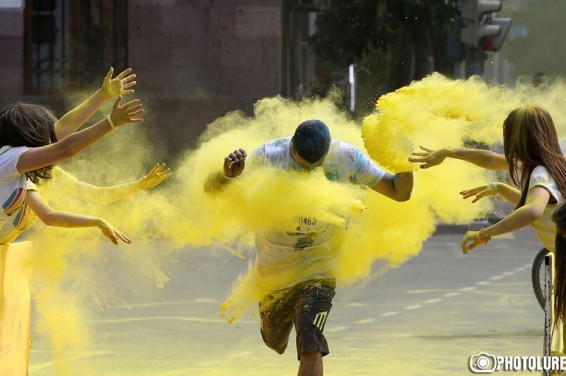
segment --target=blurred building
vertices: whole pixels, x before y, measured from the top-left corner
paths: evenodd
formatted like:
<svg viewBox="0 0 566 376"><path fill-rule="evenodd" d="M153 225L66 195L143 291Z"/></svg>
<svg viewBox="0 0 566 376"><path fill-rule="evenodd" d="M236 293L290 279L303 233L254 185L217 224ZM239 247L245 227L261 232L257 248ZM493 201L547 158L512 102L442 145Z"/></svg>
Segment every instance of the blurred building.
<svg viewBox="0 0 566 376"><path fill-rule="evenodd" d="M117 72L131 65L139 78L135 94L146 102L147 111L146 120L159 122L159 133L173 149L183 148L194 141L208 123L229 111L241 110L252 114L254 103L261 98L279 95L292 96L314 77L313 56L305 41L314 27L313 12L321 1L303 0L94 0L85 1L64 0L22 0L23 8L0 11L0 42L3 47L0 59L0 106L17 99L50 105L59 115L70 108L66 97L76 92L84 95L96 88L111 64ZM14 0L0 0L9 4Z"/></svg>

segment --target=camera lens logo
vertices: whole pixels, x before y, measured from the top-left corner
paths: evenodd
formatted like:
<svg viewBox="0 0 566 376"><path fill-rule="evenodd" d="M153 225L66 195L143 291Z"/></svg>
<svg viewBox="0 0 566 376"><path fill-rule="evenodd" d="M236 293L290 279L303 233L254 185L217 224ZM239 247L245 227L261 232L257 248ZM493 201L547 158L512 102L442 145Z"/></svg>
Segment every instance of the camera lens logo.
<svg viewBox="0 0 566 376"><path fill-rule="evenodd" d="M474 373L491 373L497 370L497 358L493 355L486 353L482 353L475 354L469 357L469 366L470 370Z"/></svg>

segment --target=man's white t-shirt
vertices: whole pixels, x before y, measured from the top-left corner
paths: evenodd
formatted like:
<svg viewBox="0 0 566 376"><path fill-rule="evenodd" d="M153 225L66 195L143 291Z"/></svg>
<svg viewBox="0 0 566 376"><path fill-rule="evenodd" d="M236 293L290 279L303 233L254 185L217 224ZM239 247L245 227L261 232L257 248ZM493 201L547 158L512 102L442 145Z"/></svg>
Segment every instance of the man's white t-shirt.
<svg viewBox="0 0 566 376"><path fill-rule="evenodd" d="M336 231L336 227L320 221L313 217L297 215L294 228L272 230L256 234L256 267L260 276L268 278L277 284L270 289L282 289L307 280L333 278L332 263L337 249L332 241ZM369 187L373 187L382 179L386 172L375 164L359 149L353 145L340 141L332 141L327 155L321 167L328 180L356 184ZM255 165L267 165L287 170L301 170L305 169L293 157L290 146L291 137L284 137L267 142L254 151L250 157L250 164Z"/></svg>

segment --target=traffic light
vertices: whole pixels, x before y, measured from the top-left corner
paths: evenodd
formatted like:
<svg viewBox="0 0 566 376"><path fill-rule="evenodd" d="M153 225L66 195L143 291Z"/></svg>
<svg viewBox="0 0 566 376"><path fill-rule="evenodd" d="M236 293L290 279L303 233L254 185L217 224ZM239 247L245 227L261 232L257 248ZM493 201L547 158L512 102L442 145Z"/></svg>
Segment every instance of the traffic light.
<svg viewBox="0 0 566 376"><path fill-rule="evenodd" d="M460 0L461 4L461 13L463 25L460 31L460 39L462 43L481 48L487 51L498 51L501 47L510 28L512 21L508 18L498 18L494 17L494 12L499 11L502 5L500 0Z"/></svg>

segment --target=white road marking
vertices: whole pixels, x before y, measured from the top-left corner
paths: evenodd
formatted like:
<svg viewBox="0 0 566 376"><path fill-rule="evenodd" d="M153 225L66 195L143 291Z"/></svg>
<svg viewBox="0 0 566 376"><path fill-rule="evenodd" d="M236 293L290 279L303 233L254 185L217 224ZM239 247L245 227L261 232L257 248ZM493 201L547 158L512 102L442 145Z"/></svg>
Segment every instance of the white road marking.
<svg viewBox="0 0 566 376"><path fill-rule="evenodd" d="M443 297L454 297L460 295L460 292L451 292L443 294Z"/></svg>
<svg viewBox="0 0 566 376"><path fill-rule="evenodd" d="M57 363L64 361L69 361L87 358L102 355L113 354L113 351L89 351L79 355L62 360L61 359L57 360ZM55 365L56 361L48 361L46 362L40 363L29 366L29 371L31 375L34 371L39 371L46 368L51 368ZM33 349L31 352L35 352Z"/></svg>
<svg viewBox="0 0 566 376"><path fill-rule="evenodd" d="M407 310L413 310L418 309L422 307L422 305L418 304L414 305L408 306L403 309Z"/></svg>
<svg viewBox="0 0 566 376"><path fill-rule="evenodd" d="M132 322L149 321L171 320L180 321L200 322L215 323L219 323L226 324L226 321L222 319L214 319L194 317L170 316L149 316L147 317L134 317L130 318L108 319L97 319L90 321L96 323L115 324L128 323ZM257 326L257 321L238 320L237 322L243 324L256 324Z"/></svg>
<svg viewBox="0 0 566 376"><path fill-rule="evenodd" d="M400 312L388 312L380 314L381 317L388 317L397 315Z"/></svg>
<svg viewBox="0 0 566 376"><path fill-rule="evenodd" d="M354 322L357 324L367 324L375 321L375 319L373 318L366 318L368 319L364 319L356 321Z"/></svg>
<svg viewBox="0 0 566 376"><path fill-rule="evenodd" d="M350 327L346 326L338 326L340 327L336 327L324 330L327 332L338 332L347 330Z"/></svg>
<svg viewBox="0 0 566 376"><path fill-rule="evenodd" d="M423 302L426 304L431 304L438 303L444 300L441 298L436 298L434 299L430 299Z"/></svg>

